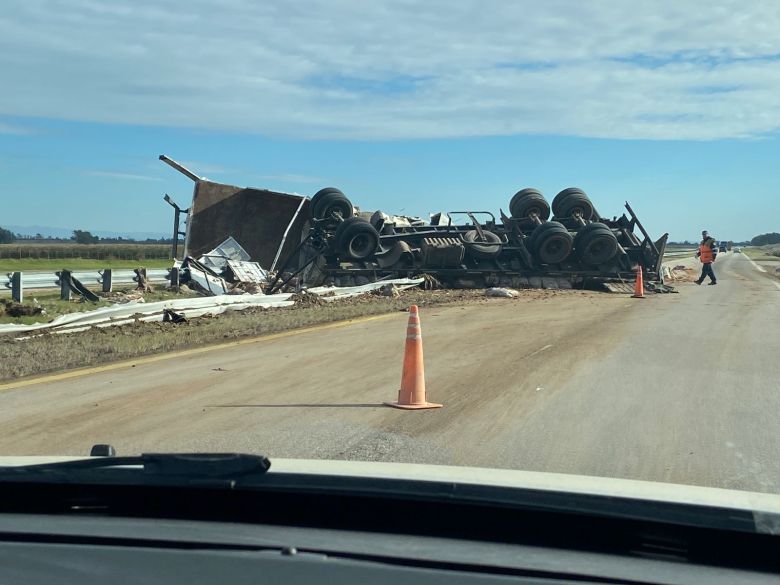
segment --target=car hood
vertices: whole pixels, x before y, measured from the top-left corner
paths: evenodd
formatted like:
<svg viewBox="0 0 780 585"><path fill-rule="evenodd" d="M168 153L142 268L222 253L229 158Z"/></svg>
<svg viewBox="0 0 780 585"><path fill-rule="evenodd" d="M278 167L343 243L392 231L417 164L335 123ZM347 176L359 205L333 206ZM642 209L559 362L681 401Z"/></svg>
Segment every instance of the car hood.
<svg viewBox="0 0 780 585"><path fill-rule="evenodd" d="M716 488L625 479L505 469L383 462L289 459L274 458L268 473L274 475L303 475L344 477L385 480L399 480L479 486L618 498L623 498L672 504L693 505L757 512L780 516L780 495ZM84 457L60 456L0 456L0 466L17 466L84 459Z"/></svg>

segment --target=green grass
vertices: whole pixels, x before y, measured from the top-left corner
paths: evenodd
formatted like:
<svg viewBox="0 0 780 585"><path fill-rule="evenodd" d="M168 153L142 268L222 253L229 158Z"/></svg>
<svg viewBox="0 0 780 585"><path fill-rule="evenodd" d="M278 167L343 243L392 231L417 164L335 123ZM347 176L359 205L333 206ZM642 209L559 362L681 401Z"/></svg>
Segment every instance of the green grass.
<svg viewBox="0 0 780 585"><path fill-rule="evenodd" d="M74 270L96 270L104 268L131 269L143 266L149 269L170 268L174 261L170 259L148 259L140 260L106 259L73 258L51 259L21 258L23 259L0 258L0 273L19 271L42 271L49 270L53 272L63 269Z"/></svg>
<svg viewBox="0 0 780 585"><path fill-rule="evenodd" d="M124 243L118 244L94 244L84 245L63 242L55 243L18 243L0 245L0 271L48 269L86 269L107 267L120 268L133 268L139 266L144 266L154 268L168 266L173 262L169 257L171 250L170 246L165 244Z"/></svg>

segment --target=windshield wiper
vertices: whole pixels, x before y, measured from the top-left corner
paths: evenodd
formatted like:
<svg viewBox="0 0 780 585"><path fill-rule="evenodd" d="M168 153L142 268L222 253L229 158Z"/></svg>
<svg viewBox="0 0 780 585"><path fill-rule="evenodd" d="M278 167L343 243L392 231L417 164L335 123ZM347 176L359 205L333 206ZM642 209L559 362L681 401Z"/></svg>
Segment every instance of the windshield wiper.
<svg viewBox="0 0 780 585"><path fill-rule="evenodd" d="M85 459L18 466L0 466L0 481L45 481L49 479L53 481L82 481L95 480L111 481L119 478L152 483L165 482L177 483L182 480L234 480L265 474L271 466L270 460L262 455L234 453L152 453L135 456L107 457L93 457Z"/></svg>

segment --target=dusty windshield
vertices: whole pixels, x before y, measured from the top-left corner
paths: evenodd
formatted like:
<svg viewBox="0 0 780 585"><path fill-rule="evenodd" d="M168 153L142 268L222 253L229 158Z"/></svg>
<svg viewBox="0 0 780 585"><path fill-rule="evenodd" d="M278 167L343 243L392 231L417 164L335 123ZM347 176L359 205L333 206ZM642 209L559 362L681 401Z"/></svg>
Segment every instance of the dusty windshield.
<svg viewBox="0 0 780 585"><path fill-rule="evenodd" d="M780 396L779 392L780 206L777 199L779 10L773 3L658 2L647 4L561 2L188 2L9 2L0 18L0 376L0 455L87 455L93 444L111 444L122 454L169 451L241 451L285 458L421 463L601 476L775 493L780 490Z"/></svg>

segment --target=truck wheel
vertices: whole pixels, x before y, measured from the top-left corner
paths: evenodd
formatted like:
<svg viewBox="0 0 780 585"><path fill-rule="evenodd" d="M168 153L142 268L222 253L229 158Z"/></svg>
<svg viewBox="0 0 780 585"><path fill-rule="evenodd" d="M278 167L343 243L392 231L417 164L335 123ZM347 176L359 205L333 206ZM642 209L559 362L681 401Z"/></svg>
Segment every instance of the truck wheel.
<svg viewBox="0 0 780 585"><path fill-rule="evenodd" d="M516 193L511 200L509 206L511 217L516 218L529 218L534 214L538 216L542 221L546 221L550 215L550 206L538 190L531 188L526 188Z"/></svg>
<svg viewBox="0 0 780 585"><path fill-rule="evenodd" d="M552 206L553 213L556 218L563 218L570 217L576 212L580 213L582 219L587 220L593 219L594 211L594 207L588 196L580 188L572 187L563 190L557 194L553 201Z"/></svg>
<svg viewBox="0 0 780 585"><path fill-rule="evenodd" d="M485 241L480 241L477 230L471 230L463 234L463 240L467 243L466 250L473 258L480 259L489 259L497 257L501 253L502 247L502 243L500 237L494 233L483 229L482 231L485 237Z"/></svg>
<svg viewBox="0 0 780 585"><path fill-rule="evenodd" d="M618 251L618 242L616 237L609 227L602 223L594 222L581 229L577 234L574 240L574 247L580 261L587 265L595 266L607 263L614 258Z"/></svg>
<svg viewBox="0 0 780 585"><path fill-rule="evenodd" d="M573 237L566 228L562 224L553 221L543 224L535 229L531 237L531 244L535 255L541 264L556 264L564 261L571 253L573 246Z"/></svg>
<svg viewBox="0 0 780 585"><path fill-rule="evenodd" d="M377 248L379 243L379 235L375 228L366 220L360 217L351 217L340 223L335 233L335 239L338 253L343 258L355 260L363 260L373 255Z"/></svg>
<svg viewBox="0 0 780 585"><path fill-rule="evenodd" d="M319 190L312 198L310 206L312 218L317 219L335 218L338 214L343 219L347 219L353 216L353 206L347 197L340 190L330 187Z"/></svg>

